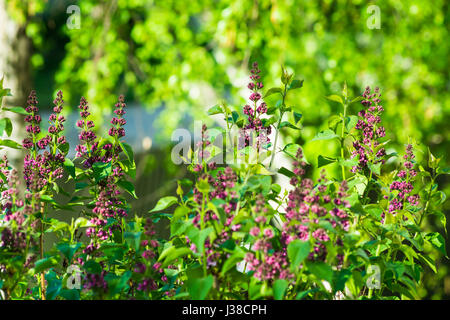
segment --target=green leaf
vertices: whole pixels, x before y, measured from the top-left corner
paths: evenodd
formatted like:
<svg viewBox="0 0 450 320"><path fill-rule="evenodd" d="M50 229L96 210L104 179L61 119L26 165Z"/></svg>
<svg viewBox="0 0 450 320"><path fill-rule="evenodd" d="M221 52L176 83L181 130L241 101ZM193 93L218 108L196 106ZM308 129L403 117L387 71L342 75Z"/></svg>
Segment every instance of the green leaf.
<svg viewBox="0 0 450 320"><path fill-rule="evenodd" d="M273 284L273 289L274 299L277 300L282 300L284 296L286 290L288 286L288 282L284 279L277 279Z"/></svg>
<svg viewBox="0 0 450 320"><path fill-rule="evenodd" d="M80 217L76 219L74 225L74 229L80 228L83 227L87 227L92 226L89 220L83 217Z"/></svg>
<svg viewBox="0 0 450 320"><path fill-rule="evenodd" d="M386 265L387 270L391 270L395 276L395 277L397 280L402 276L406 269L405 265L401 262L392 262L388 261L387 260Z"/></svg>
<svg viewBox="0 0 450 320"><path fill-rule="evenodd" d="M216 105L214 106L209 109L208 110L208 115L212 115L219 114L223 112L221 107L220 105Z"/></svg>
<svg viewBox="0 0 450 320"><path fill-rule="evenodd" d="M304 80L300 80L294 79L291 83L288 89L288 90L292 90L297 89L303 87L303 84Z"/></svg>
<svg viewBox="0 0 450 320"><path fill-rule="evenodd" d="M374 174L379 175L380 175L381 166L381 162L380 162L376 164L368 163L369 170L370 169Z"/></svg>
<svg viewBox="0 0 450 320"><path fill-rule="evenodd" d="M267 170L265 166L261 164L256 164L253 168L255 174L268 175L274 175L274 172Z"/></svg>
<svg viewBox="0 0 450 320"><path fill-rule="evenodd" d="M318 133L316 135L311 141L328 140L336 138L339 138L339 136L335 134L332 130L328 129L327 130L321 131Z"/></svg>
<svg viewBox="0 0 450 320"><path fill-rule="evenodd" d="M232 255L226 259L224 264L223 264L221 272L223 277L229 270L235 267L236 267L237 263L241 262L244 258L245 255L243 251L239 247L235 247L235 249Z"/></svg>
<svg viewBox="0 0 450 320"><path fill-rule="evenodd" d="M205 241L210 234L214 231L214 227L209 227L201 231L194 226L192 225L187 229L186 233L189 238L195 245L199 254L203 254L204 250L204 245Z"/></svg>
<svg viewBox="0 0 450 320"><path fill-rule="evenodd" d="M293 177L294 176L296 175L290 170L284 167L281 167L278 171L278 173L282 174L289 178Z"/></svg>
<svg viewBox="0 0 450 320"><path fill-rule="evenodd" d="M72 260L73 256L80 247L81 247L82 243L71 244L67 243L61 243L57 245L57 249L66 257L69 262L69 264Z"/></svg>
<svg viewBox="0 0 450 320"><path fill-rule="evenodd" d="M47 286L45 294L46 294L46 299L49 300L53 300L57 297L60 292L62 288L62 280L57 278L55 273L54 272L50 272L45 275L45 278L47 282Z"/></svg>
<svg viewBox="0 0 450 320"><path fill-rule="evenodd" d="M446 215L441 211L435 211L430 214L432 214L438 217L440 221L445 232L447 233L447 228Z"/></svg>
<svg viewBox="0 0 450 320"><path fill-rule="evenodd" d="M436 232L430 232L425 235L425 240L429 241L433 246L434 247L446 257L447 257L447 253L445 244L445 240L440 233Z"/></svg>
<svg viewBox="0 0 450 320"><path fill-rule="evenodd" d="M92 165L92 169L94 174L95 181L98 182L104 179L110 175L112 171L112 166L111 162L106 163L100 162L96 162Z"/></svg>
<svg viewBox="0 0 450 320"><path fill-rule="evenodd" d="M187 217L189 212L189 208L185 206L180 206L175 209L175 210L172 217L172 221L177 221L175 220L181 219Z"/></svg>
<svg viewBox="0 0 450 320"><path fill-rule="evenodd" d="M271 189L273 193L278 194L281 192L281 186L278 184L275 183L271 185Z"/></svg>
<svg viewBox="0 0 450 320"><path fill-rule="evenodd" d="M345 127L347 131L348 132L349 132L354 128L358 121L358 117L354 115L350 115L345 118Z"/></svg>
<svg viewBox="0 0 450 320"><path fill-rule="evenodd" d="M113 264L117 261L121 261L122 260L124 256L125 250L129 250L123 244L115 243L105 243L101 245L100 250L102 253L103 251L104 256L108 258L108 262L112 264Z"/></svg>
<svg viewBox="0 0 450 320"><path fill-rule="evenodd" d="M172 246L163 251L159 259L161 261L163 261L162 267L166 267L168 265L172 263L177 259L181 257L185 256L189 254L192 254L192 251L188 248L184 247L178 248Z"/></svg>
<svg viewBox="0 0 450 320"><path fill-rule="evenodd" d="M349 180L348 186L350 191L354 186L359 195L361 196L363 195L367 185L367 182L368 178L362 175L357 174L355 178L350 181Z"/></svg>
<svg viewBox="0 0 450 320"><path fill-rule="evenodd" d="M298 112L293 112L295 124L297 124L302 118L302 113Z"/></svg>
<svg viewBox="0 0 450 320"><path fill-rule="evenodd" d="M178 202L176 197L172 196L168 196L160 199L158 201L156 205L153 209L149 211L149 213L163 210L177 203Z"/></svg>
<svg viewBox="0 0 450 320"><path fill-rule="evenodd" d="M306 262L307 269L320 280L325 280L331 283L333 278L333 271L331 267L327 264L323 262Z"/></svg>
<svg viewBox="0 0 450 320"><path fill-rule="evenodd" d="M0 185L7 182L7 178L0 170Z"/></svg>
<svg viewBox="0 0 450 320"><path fill-rule="evenodd" d="M232 111L231 115L232 117L233 123L236 123L238 121L239 117L239 113L235 111Z"/></svg>
<svg viewBox="0 0 450 320"><path fill-rule="evenodd" d="M282 94L282 89L278 87L273 87L275 88L270 88L263 97L264 98L265 98L276 93L278 93Z"/></svg>
<svg viewBox="0 0 450 320"><path fill-rule="evenodd" d="M8 118L2 118L4 119L0 119L0 136L2 136L4 131L5 131L6 125L6 119L10 119Z"/></svg>
<svg viewBox="0 0 450 320"><path fill-rule="evenodd" d="M22 149L22 145L12 140L8 139L0 139L0 146L4 146L15 149Z"/></svg>
<svg viewBox="0 0 450 320"><path fill-rule="evenodd" d="M423 255L419 253L418 255L421 262L426 264L432 269L434 273L437 273L436 265L435 261L431 257L424 255Z"/></svg>
<svg viewBox="0 0 450 320"><path fill-rule="evenodd" d="M68 142L58 145L58 149L64 154L67 154L69 150L70 147Z"/></svg>
<svg viewBox="0 0 450 320"><path fill-rule="evenodd" d="M350 104L358 102L363 100L363 97L362 96L358 96L358 97L353 98L353 100L351 100Z"/></svg>
<svg viewBox="0 0 450 320"><path fill-rule="evenodd" d="M208 193L211 189L211 187L209 183L207 178L203 178L205 179L199 179L197 183L196 184L197 189L202 193L204 194Z"/></svg>
<svg viewBox="0 0 450 320"><path fill-rule="evenodd" d="M170 231L171 237L174 237L186 231L186 229L192 224L189 222L184 221L186 220L175 220L170 223Z"/></svg>
<svg viewBox="0 0 450 320"><path fill-rule="evenodd" d="M335 132L337 128L338 124L342 122L341 118L337 115L332 115L328 120L328 125L329 129L333 130L333 132Z"/></svg>
<svg viewBox="0 0 450 320"><path fill-rule="evenodd" d="M242 128L244 124L244 118L240 118L236 121L236 125L240 128Z"/></svg>
<svg viewBox="0 0 450 320"><path fill-rule="evenodd" d="M2 136L4 131L6 133L8 137L11 136L12 130L13 129L11 120L8 118L4 118L0 119L0 136Z"/></svg>
<svg viewBox="0 0 450 320"><path fill-rule="evenodd" d="M126 231L128 232L124 232L123 236L129 247L135 250L136 251L138 251L140 246L140 241L142 232L132 232Z"/></svg>
<svg viewBox="0 0 450 320"><path fill-rule="evenodd" d="M57 266L59 260L54 257L47 257L49 258L44 258L37 261L36 261L34 269L35 273L40 273L47 269Z"/></svg>
<svg viewBox="0 0 450 320"><path fill-rule="evenodd" d="M66 229L69 230L70 228L69 224L63 221L60 221L56 219L51 219L51 227L46 230L46 232L55 232ZM47 201L51 203L53 200L51 201ZM47 202L46 200L45 202ZM42 200L42 197L41 198Z"/></svg>
<svg viewBox="0 0 450 320"><path fill-rule="evenodd" d="M348 159L344 159L340 158L338 160L338 164L345 167L349 167L351 168L357 165L358 165L358 160L355 156L355 158Z"/></svg>
<svg viewBox="0 0 450 320"><path fill-rule="evenodd" d="M102 269L101 265L97 262L93 260L87 260L83 266L83 267L88 273L95 274L101 274L102 270Z"/></svg>
<svg viewBox="0 0 450 320"><path fill-rule="evenodd" d="M319 155L318 158L318 168L320 168L321 167L337 161L337 159L329 157L325 157L321 155Z"/></svg>
<svg viewBox="0 0 450 320"><path fill-rule="evenodd" d="M276 116L271 116L273 117L261 119L262 123L264 127L267 127L273 124L278 120Z"/></svg>
<svg viewBox="0 0 450 320"><path fill-rule="evenodd" d="M136 166L134 162L135 161L126 160L124 160L120 162L119 163L122 168L126 173L129 176L133 179L135 179L136 175Z"/></svg>
<svg viewBox="0 0 450 320"><path fill-rule="evenodd" d="M300 145L291 143L289 144L288 144L284 147L283 152L295 159L296 159L296 155L298 150L300 147Z"/></svg>
<svg viewBox="0 0 450 320"><path fill-rule="evenodd" d="M279 124L278 129L280 129L284 127L286 127L297 130L300 130L300 128L292 124L288 121L284 121Z"/></svg>
<svg viewBox="0 0 450 320"><path fill-rule="evenodd" d="M134 184L128 181L124 180L119 180L117 183L119 186L125 190L136 199L138 199L137 194L136 196Z"/></svg>
<svg viewBox="0 0 450 320"><path fill-rule="evenodd" d="M330 96L326 96L325 98L331 101L337 102L341 104L345 104L344 103L342 99L343 98L337 95L328 95Z"/></svg>
<svg viewBox="0 0 450 320"><path fill-rule="evenodd" d="M381 216L383 212L383 210L379 205L375 204L364 205L364 210L377 220L381 220Z"/></svg>
<svg viewBox="0 0 450 320"><path fill-rule="evenodd" d="M428 163L429 168L435 169L437 168L439 163L441 159L440 158L436 158L431 152L429 148L428 149L429 156Z"/></svg>
<svg viewBox="0 0 450 320"><path fill-rule="evenodd" d="M193 300L204 300L207 296L209 292L212 287L214 281L214 277L211 275L206 276L208 277L202 278L189 278L187 281L187 285L188 291L190 295Z"/></svg>
<svg viewBox="0 0 450 320"><path fill-rule="evenodd" d="M111 297L129 288L128 282L131 277L132 274L130 270L129 270L120 276L114 275L116 274L109 273L105 276L105 280L107 283L109 296Z"/></svg>
<svg viewBox="0 0 450 320"><path fill-rule="evenodd" d="M311 289L302 291L297 294L296 299L296 300L300 300L309 295L310 294L312 294L320 290L317 286L316 288Z"/></svg>
<svg viewBox="0 0 450 320"><path fill-rule="evenodd" d="M334 282L334 291L342 291L345 289L345 285L347 281L351 278L352 274L353 273L349 270L347 269L343 269L341 270L335 274L335 276L333 280Z"/></svg>
<svg viewBox="0 0 450 320"><path fill-rule="evenodd" d="M70 159L66 158L65 159L64 164L64 168L67 173L74 178L76 177L75 172L75 168L74 164Z"/></svg>
<svg viewBox="0 0 450 320"><path fill-rule="evenodd" d="M310 243L306 241L302 241L297 239L289 243L287 250L288 256L291 262L291 269L294 270L298 268L299 266L303 261L309 254L310 250Z"/></svg>
<svg viewBox="0 0 450 320"><path fill-rule="evenodd" d="M122 150L125 154L131 163L132 164L134 164L134 155L132 147L129 144L119 141L119 145L121 146Z"/></svg>
<svg viewBox="0 0 450 320"><path fill-rule="evenodd" d="M22 107L3 107L3 110L19 114L26 115L31 115Z"/></svg>

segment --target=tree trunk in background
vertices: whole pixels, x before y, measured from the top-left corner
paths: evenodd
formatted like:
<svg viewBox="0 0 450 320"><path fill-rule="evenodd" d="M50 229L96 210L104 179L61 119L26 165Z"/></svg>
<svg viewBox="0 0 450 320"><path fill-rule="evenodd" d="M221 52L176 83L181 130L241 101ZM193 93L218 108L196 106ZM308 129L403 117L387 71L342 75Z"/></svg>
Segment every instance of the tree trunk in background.
<svg viewBox="0 0 450 320"><path fill-rule="evenodd" d="M4 98L3 102L5 106L20 106L25 107L28 95L32 86L31 69L32 41L26 34L26 25L20 25L10 17L7 11L7 0L0 0L0 77L5 76L4 87L11 89L12 97ZM13 130L11 138L17 142L21 143L25 135L25 127L23 121L23 116L8 112L3 112L0 117L7 116L13 121ZM23 153L21 150L7 149L6 153L13 166L21 173L23 166Z"/></svg>

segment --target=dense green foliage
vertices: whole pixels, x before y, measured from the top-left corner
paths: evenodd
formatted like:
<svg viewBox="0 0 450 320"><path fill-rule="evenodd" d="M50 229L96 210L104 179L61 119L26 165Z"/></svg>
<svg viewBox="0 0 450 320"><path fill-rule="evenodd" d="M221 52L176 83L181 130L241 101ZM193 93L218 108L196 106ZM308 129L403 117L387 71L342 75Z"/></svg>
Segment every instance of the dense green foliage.
<svg viewBox="0 0 450 320"><path fill-rule="evenodd" d="M420 299L425 274L436 273L435 252L447 256L444 238L440 233L426 231L421 225L431 216L437 216L444 227L447 221L441 210L446 194L439 190L436 177L450 173L430 151L426 166L416 161L413 144L407 144L404 156L386 152L389 141L382 120L383 108L378 87L372 92L368 86L361 97L350 98L345 85L341 95L331 95L326 98L342 105L343 113L330 118L327 129L319 132L312 140L329 142L336 139L340 145L341 155L335 158L319 155L317 168L336 163L341 170L341 178L330 177L323 169L319 179L310 178L309 164L299 144L277 145L278 133L283 130L300 130L303 116L288 105L288 95L303 88L303 83L283 68L280 86L263 91L258 65L254 63L251 72L249 103L240 112L222 104L210 108L208 114L223 116L228 126L210 135L205 124L196 148L181 156L189 165L195 178L178 181L177 196L162 197L146 218L127 216L131 209L122 193L127 192L136 197L133 182L136 168L132 148L123 142L126 108L124 97L119 97L107 136L97 138L88 103L83 96L80 101L79 142L75 159L68 158L69 145L64 136L63 95L58 91L47 132L41 130L38 103L34 90L29 96L26 108L9 108L4 111L24 114L27 134L21 145L8 140L0 141L0 147L25 148L24 171L25 194L20 193L18 171L10 166L6 156L0 161L0 189L2 196L0 223L0 288L3 299L345 299ZM170 220L170 239L156 239L153 227L161 218ZM48 215L50 210L74 210L79 216L69 224ZM279 152L292 158L292 167L280 167L274 159ZM276 173L289 177L291 188L283 188L272 179ZM45 233L54 233L58 237L49 250L44 250ZM390 170L384 166L389 158L399 158L400 164L397 170ZM358 102L363 106L357 116L347 113L349 106ZM274 106L268 106L264 100L272 95L278 99ZM3 129L10 136L12 124L5 118ZM63 194L68 200L64 205L54 199ZM75 189L68 190L64 183L75 182ZM275 140L271 141L268 134L275 129ZM175 205L176 209L170 213L162 212ZM215 145L220 133L225 138ZM10 91L1 89L1 98Z"/></svg>
<svg viewBox="0 0 450 320"><path fill-rule="evenodd" d="M135 100L150 109L165 105L158 122L158 140L165 141L186 115L209 121L204 110L224 96L228 105L240 106L244 103L242 87L249 70L249 61L257 60L264 72L263 79L266 86L276 85L281 63L306 82L301 90L290 93L289 103L293 104L293 111L304 114L301 131L284 129L281 133L285 143L299 144L312 165L311 174L316 180L320 175L318 167L326 161L329 178L341 179L340 161L328 161L340 157L342 144L337 140L314 140L317 133L327 130L331 115L343 112L341 104L324 99L327 94L341 92L343 83L347 81L349 95L359 96L366 85L382 87L384 104L383 122L391 140L389 153L402 150L404 144L415 141L417 162L427 163L430 153L442 158L440 166L449 167L450 133L447 125L450 118L448 27L449 23L449 4L442 0L429 2L406 0L392 0L375 3L380 9L380 29L369 29L366 22L374 13L367 11L369 4L363 1L330 0L322 1L293 0L289 1L245 1L233 0L217 1L197 0L186 2L175 1L115 0L91 0L67 1L65 6L59 1L26 1L8 0L9 12L19 23L27 25L27 35L34 40L35 50L32 58L36 86L43 96L51 97L57 89L63 89L69 105L74 109L81 95L85 94L90 102L96 120L101 120L100 114L110 112L116 93L125 92L128 100ZM439 264L438 275L425 273L424 287L419 289L419 296L433 298L449 297L448 287L444 292L444 278L448 282L449 265L441 253L433 253ZM77 3L81 10L81 29L68 29L66 25L66 6ZM440 220L431 217L423 222L428 231L444 233ZM442 175L435 178L448 195L450 189L448 175ZM393 159L385 164L388 170L394 170L400 163ZM352 103L346 112L355 115L360 109ZM442 211L445 217L450 211L450 203L445 202ZM268 106L274 106L277 101L273 95L267 98ZM6 129L10 126L7 120L1 119Z"/></svg>

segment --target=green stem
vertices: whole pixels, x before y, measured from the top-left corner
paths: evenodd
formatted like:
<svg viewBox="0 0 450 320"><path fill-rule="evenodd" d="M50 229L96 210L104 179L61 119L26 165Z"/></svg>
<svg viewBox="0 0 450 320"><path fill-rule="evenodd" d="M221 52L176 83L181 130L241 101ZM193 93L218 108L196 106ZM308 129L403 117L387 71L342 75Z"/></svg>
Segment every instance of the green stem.
<svg viewBox="0 0 450 320"><path fill-rule="evenodd" d="M434 185L435 177L433 177L430 183L430 186L429 191L427 197L427 199L423 213L420 218L418 225L420 227L423 221L423 219L426 215L428 212L431 195L433 186Z"/></svg>
<svg viewBox="0 0 450 320"><path fill-rule="evenodd" d="M343 161L344 159L344 144L345 126L345 121L347 110L347 104L344 104L344 112L342 122L341 139L340 138L341 150L341 157ZM343 180L346 180L345 169L344 165L342 164L341 163L342 175Z"/></svg>
<svg viewBox="0 0 450 320"><path fill-rule="evenodd" d="M365 203L366 204L370 202L369 194L371 187L371 183L373 172L370 170L369 178L367 184L366 188L363 195L363 199Z"/></svg>
<svg viewBox="0 0 450 320"><path fill-rule="evenodd" d="M377 257L379 256L381 248L381 244L379 243L377 246L376 252L375 255ZM372 298L373 290L374 289L370 288L368 294L368 298L370 299ZM384 219L382 224L384 225L384 224L386 220L386 216L385 219Z"/></svg>
<svg viewBox="0 0 450 320"><path fill-rule="evenodd" d="M200 225L201 232L204 228L204 217L205 211L204 213L205 204L206 194L203 193L203 197L202 202L200 222L201 226ZM207 260L205 248L203 248L202 260L203 270L204 275L206 278L207 272ZM200 248L197 248L197 250L200 250Z"/></svg>
<svg viewBox="0 0 450 320"><path fill-rule="evenodd" d="M276 132L275 133L275 137L273 149L270 162L269 165L269 169L271 168L273 163L274 157L276 153L276 147L279 133L280 127L279 129L284 113L284 111L280 110L280 117L278 121L277 127L275 128ZM284 90L282 97L282 101L281 108L284 108L285 104L285 100L287 92L287 86L285 83Z"/></svg>
<svg viewBox="0 0 450 320"><path fill-rule="evenodd" d="M44 238L43 240L44 232L44 222L43 224L44 218L44 205L45 204L41 203L41 223L40 246L40 259L44 259ZM46 300L45 295L45 275L43 271L40 275L41 298L41 300Z"/></svg>
<svg viewBox="0 0 450 320"><path fill-rule="evenodd" d="M278 127L279 128L283 114L280 110L280 117L279 121L277 125L275 136L273 151L271 157L270 163L269 166L269 170L272 166L272 165L276 151L276 147L278 139L279 131Z"/></svg>

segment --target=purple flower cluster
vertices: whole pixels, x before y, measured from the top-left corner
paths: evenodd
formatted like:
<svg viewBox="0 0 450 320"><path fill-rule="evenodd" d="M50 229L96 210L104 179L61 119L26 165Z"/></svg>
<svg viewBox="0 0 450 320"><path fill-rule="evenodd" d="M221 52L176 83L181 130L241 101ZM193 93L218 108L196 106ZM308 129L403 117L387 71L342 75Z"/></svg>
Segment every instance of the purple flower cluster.
<svg viewBox="0 0 450 320"><path fill-rule="evenodd" d="M271 240L275 235L272 227L268 224L269 220L267 217L268 209L265 207L266 203L263 195L259 194L256 198L255 205L252 211L255 215L255 221L258 225L250 229L250 235L256 239L251 249L254 252L248 252L245 257L244 261L246 265L245 271L254 271L253 276L259 280L289 279L293 279L294 275L289 269L289 262L287 258L286 246L279 250L274 250Z"/></svg>
<svg viewBox="0 0 450 320"><path fill-rule="evenodd" d="M138 275L135 286L138 291L148 292L150 291L159 290L158 282L167 283L168 279L160 262L157 262L158 254L158 248L160 247L160 243L154 239L155 231L153 222L151 219L147 219L144 226L144 239L142 239L140 244L141 258L136 263L134 267L134 272ZM172 269L176 268L173 264L166 267ZM174 293L170 291L166 291L165 294L170 295Z"/></svg>
<svg viewBox="0 0 450 320"><path fill-rule="evenodd" d="M203 171L204 167L203 166L203 161L207 161L211 154L210 153L207 149L207 148L211 143L208 139L209 137L207 133L207 127L204 123L202 126L201 136L201 140L196 143L196 151L198 158L198 163L196 163L193 167L193 171L195 172L199 172ZM215 164L211 162L209 165L211 170L215 165Z"/></svg>
<svg viewBox="0 0 450 320"><path fill-rule="evenodd" d="M83 288L86 290L98 290L104 293L106 293L108 289L108 285L105 279L107 272L103 270L100 274L96 274L88 273L85 278L84 280L85 280Z"/></svg>
<svg viewBox="0 0 450 320"><path fill-rule="evenodd" d="M362 105L366 108L358 113L359 119L355 127L355 129L361 132L361 138L353 143L354 150L352 153L352 158L358 156L359 164L353 167L351 171L354 172L360 171L368 167L368 164L375 164L380 163L384 164L384 157L386 154L384 147L379 147L380 143L379 139L385 136L385 129L382 125L380 127L381 119L380 115L384 110L380 103L381 94L378 87L375 88L374 93L371 93L371 88L367 86L362 96L363 96Z"/></svg>
<svg viewBox="0 0 450 320"><path fill-rule="evenodd" d="M313 238L314 248L310 254L309 259L314 260L325 260L327 252L325 244L332 239L326 230L318 226L312 226L322 221L328 222L333 228L342 230L344 232L348 231L350 225L347 210L350 206L347 200L347 181L343 181L336 192L332 192L328 190L327 181L323 173L316 186L312 180L308 178L301 178L305 173L304 168L306 164L302 159L303 155L300 147L296 153L297 160L293 163L295 176L292 177L290 182L295 188L288 194L286 214L286 221L283 227L281 239L286 246L293 240L298 239L305 241L311 241ZM334 245L340 245L340 240L336 239ZM338 255L338 259L342 259L342 255Z"/></svg>
<svg viewBox="0 0 450 320"><path fill-rule="evenodd" d="M282 227L281 234L281 248L275 250L271 240L275 234L273 228L268 224L267 213L264 196L258 196L253 210L256 214L255 221L257 225L250 230L250 235L256 238L250 252L245 255L246 270L254 271L253 276L260 280L284 279L291 280L295 277L290 268L290 263L287 256L287 248L290 243L295 240L309 241L313 248L308 257L309 260L318 261L325 261L327 254L327 245L331 244L338 247L342 247L342 239L338 234L348 231L350 225L347 211L350 206L346 199L348 187L346 181L342 182L337 191L328 190L328 182L323 173L316 186L311 179L303 178L306 164L303 160L303 154L300 147L297 152L293 170L294 174L290 182L294 189L289 192L287 199L285 216L286 220ZM337 235L328 231L318 223L328 224L336 230ZM337 255L337 266L341 265L343 261L343 255L340 251Z"/></svg>
<svg viewBox="0 0 450 320"><path fill-rule="evenodd" d="M227 227L231 225L233 219L232 215L236 209L236 200L238 196L235 191L231 190L236 185L237 177L233 170L229 167L225 167L224 169L218 171L215 177L212 174L204 173L198 179L206 179L213 190L209 194L208 201L212 201L214 199L221 199L227 201L222 206L227 216L227 218L224 224ZM205 213L204 220L205 222L211 220L211 219L219 221L219 217L211 210L209 210ZM195 187L193 190L194 195L194 199L200 206L203 200L203 194ZM200 213L198 212L193 221L194 225L200 227Z"/></svg>
<svg viewBox="0 0 450 320"><path fill-rule="evenodd" d="M98 142L96 142L97 137L93 131L94 125L93 121L86 119L90 116L88 101L83 97L81 97L79 106L81 119L77 121L76 126L82 129L79 135L79 139L81 142L81 144L77 145L75 150L77 151L76 158L84 158L83 164L85 168L89 168L93 166L91 165L96 162L100 162L100 157L98 154Z"/></svg>
<svg viewBox="0 0 450 320"><path fill-rule="evenodd" d="M233 220L235 216L235 212L237 207L237 201L238 197L237 193L233 190L237 181L237 176L230 166L223 169L215 169L215 163L211 163L207 165L209 170L214 170L214 174L207 171L200 175L199 180L206 179L211 187L211 191L209 192L207 201L213 201L214 199L223 200L224 203L220 205L220 208L225 214L223 222L218 215L212 210L207 210L203 216L204 222L212 221L216 221L222 225L222 229L212 243L208 238L205 242L205 251L207 259L207 264L208 268L215 267L223 255L222 251L219 247L228 240L231 239L232 233L240 230L242 226L239 224L233 224ZM204 200L204 195L195 186L193 190L194 196L194 200L198 205L197 213L193 220L193 224L198 228L201 228L201 214L200 209ZM198 251L193 242L190 247L194 251ZM186 237L187 242L190 243L190 239Z"/></svg>
<svg viewBox="0 0 450 320"><path fill-rule="evenodd" d="M412 145L408 144L406 147L406 153L404 156L403 168L399 171L397 175L397 179L392 182L389 188L391 197L387 196L384 197L387 199L391 198L388 209L390 213L394 214L398 211L404 209L405 202L412 206L419 206L419 194L411 194L413 190L413 184L414 178L418 173L413 169L414 165L413 163L415 156L412 149ZM384 219L384 214L382 216Z"/></svg>
<svg viewBox="0 0 450 320"><path fill-rule="evenodd" d="M118 116L112 118L111 123L114 126L109 129L109 130L108 134L112 137L114 137L118 139L125 136L125 131L123 127L126 123L126 120L122 117L126 113L124 109L126 106L123 95L120 95L118 101L115 106L115 109L114 113Z"/></svg>
<svg viewBox="0 0 450 320"><path fill-rule="evenodd" d="M14 252L26 254L27 248L32 248L37 245L34 238L28 236L30 216L33 212L31 205L25 203L20 196L18 186L20 183L17 170L9 167L8 159L5 155L0 161L0 171L6 180L0 179L0 189L2 201L0 203L0 212L4 214L3 222L0 226L0 247L9 252ZM24 265L29 267L33 263L36 257L33 253L27 256Z"/></svg>
<svg viewBox="0 0 450 320"><path fill-rule="evenodd" d="M66 144L66 137L63 135L65 118L61 114L63 103L63 99L62 92L58 90L57 97L54 101L55 106L52 113L49 118L50 127L46 136L38 140L38 135L41 131L40 125L41 119L38 113L37 100L35 91L32 91L28 99L26 111L30 114L25 117L25 122L27 122L26 130L29 135L23 141L23 145L29 152L24 159L24 176L27 186L30 191L40 192L48 185L50 185L53 181L62 177L63 173L63 165L67 151L61 151L62 145Z"/></svg>
<svg viewBox="0 0 450 320"><path fill-rule="evenodd" d="M75 147L77 152L76 157L83 159L83 166L86 168L91 168L93 164L97 162L106 163L112 161L116 153L119 153L121 149L120 146L113 147L112 143L107 143L100 147L99 146L99 142L93 128L96 126L93 121L87 119L90 115L88 102L83 96L80 100L80 105L77 107L81 110L80 115L81 119L77 121L76 126L82 129L79 135L80 144ZM116 105L116 111L120 109L120 115L122 115L126 112L123 109L125 105L122 98L122 102L117 104ZM123 128L119 128L121 133L125 134Z"/></svg>
<svg viewBox="0 0 450 320"><path fill-rule="evenodd" d="M264 126L261 116L267 113L268 109L266 103L262 101L262 96L260 92L264 86L259 75L260 71L256 62L254 62L252 66L250 79L253 80L247 85L251 92L249 99L253 104L253 106L245 105L243 109L244 114L248 116L248 123L242 130L238 147L243 148L250 145L256 145L256 149L259 150L270 142L269 136L271 132L271 126ZM252 140L253 138L256 138L256 143ZM252 137L253 133L256 137Z"/></svg>
<svg viewBox="0 0 450 320"><path fill-rule="evenodd" d="M111 174L102 180L98 181L98 192L95 201L95 206L92 211L95 216L90 220L94 227L89 227L86 231L86 235L92 239L91 243L84 249L84 252L90 254L96 250L99 246L98 241L105 241L111 237L113 229L119 225L107 225L107 218L120 219L127 216L126 210L124 209L125 203L120 197L121 193L116 183L123 177L124 173L121 167L117 163L121 148L118 143L118 139L124 136L125 132L122 127L125 123L125 119L121 118L125 113L125 106L124 97L120 96L114 111L118 118L114 117L111 122L114 126L109 131L110 136L114 138L114 144L107 143L100 147L97 137L93 131L94 125L93 121L87 119L90 115L88 103L84 97L81 98L79 107L81 119L77 122L77 126L82 129L78 139L82 142L76 147L77 157L82 158L84 167L91 168L94 163L111 163Z"/></svg>
<svg viewBox="0 0 450 320"><path fill-rule="evenodd" d="M27 106L25 109L30 115L25 116L25 122L29 124L26 127L26 131L29 136L23 140L23 148L30 149L35 148L36 140L35 136L40 133L40 126L41 118L37 111L39 111L37 105L38 103L36 95L36 91L32 90L28 98L27 102Z"/></svg>

